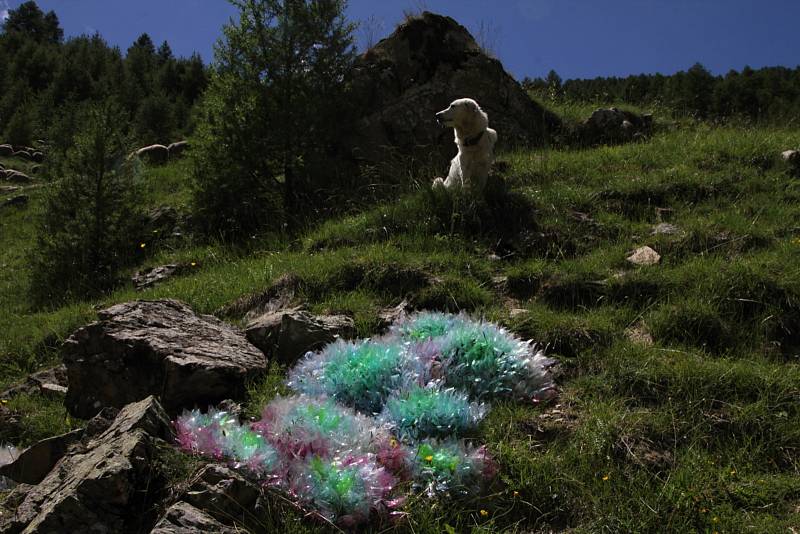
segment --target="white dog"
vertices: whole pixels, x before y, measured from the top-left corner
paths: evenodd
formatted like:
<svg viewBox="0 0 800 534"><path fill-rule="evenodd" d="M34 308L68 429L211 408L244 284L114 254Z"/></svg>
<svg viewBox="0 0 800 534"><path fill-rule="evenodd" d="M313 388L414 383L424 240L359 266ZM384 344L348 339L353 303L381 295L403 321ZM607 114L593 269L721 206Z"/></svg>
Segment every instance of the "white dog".
<svg viewBox="0 0 800 534"><path fill-rule="evenodd" d="M477 194L482 193L485 186L490 168L494 158L494 146L497 140L497 132L488 127L488 116L479 106L477 102L468 98L454 100L448 108L435 114L437 121L446 127L453 127L455 132L455 142L458 147L458 154L452 159L447 179L436 178L433 184L433 188L443 188L453 191L462 189Z"/></svg>

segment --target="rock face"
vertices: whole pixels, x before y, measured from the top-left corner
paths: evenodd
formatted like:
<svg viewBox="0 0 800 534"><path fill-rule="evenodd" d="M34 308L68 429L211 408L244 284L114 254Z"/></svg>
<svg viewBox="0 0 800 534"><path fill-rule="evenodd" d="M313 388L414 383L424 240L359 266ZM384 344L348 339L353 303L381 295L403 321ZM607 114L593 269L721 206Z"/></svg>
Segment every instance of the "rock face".
<svg viewBox="0 0 800 534"><path fill-rule="evenodd" d="M241 533L241 530L228 527L218 522L212 517L206 513L185 502L178 502L169 508L164 516L157 524L151 532L151 534L190 534L205 533L234 534Z"/></svg>
<svg viewBox="0 0 800 534"><path fill-rule="evenodd" d="M246 335L249 340L271 358L283 364L292 364L309 351L317 350L339 338L348 338L355 335L354 321L349 317L340 315L328 316L313 316L307 312L296 308L269 312L249 323L246 329Z"/></svg>
<svg viewBox="0 0 800 534"><path fill-rule="evenodd" d="M359 103L359 121L355 137L347 142L356 158L375 163L383 162L387 155L386 147L391 147L401 154L429 156L438 152L438 164L445 163L455 155L452 129L443 129L437 125L434 114L448 106L451 101L464 97L474 98L489 115L490 126L499 132L499 147L542 144L550 130L556 129L560 123L558 118L530 99L518 83L503 68L501 62L486 55L466 29L451 18L426 12L401 24L394 33L381 41L359 58L353 72L354 100Z"/></svg>
<svg viewBox="0 0 800 534"><path fill-rule="evenodd" d="M91 417L106 406L120 407L150 395L157 395L166 409L173 414L183 407L204 406L226 398L241 398L247 380L266 370L265 356L235 330L213 317L197 315L185 304L172 300L154 301L135 301L117 305L98 313L100 320L77 330L63 345L63 357L67 370L69 385L65 405L71 414L84 418Z"/></svg>
<svg viewBox="0 0 800 534"><path fill-rule="evenodd" d="M646 136L651 133L653 124L652 115L646 114L641 116L629 111L621 110L617 108L601 109L594 110L591 116L580 125L577 132L579 140L583 143L589 145L630 141L636 138Z"/></svg>
<svg viewBox="0 0 800 534"><path fill-rule="evenodd" d="M70 451L39 484L28 491L11 520L3 525L3 532L13 533L56 532L125 532L138 531L147 493L154 490L151 468L156 437L169 437L169 422L164 411L153 397L125 407L107 430L86 444Z"/></svg>

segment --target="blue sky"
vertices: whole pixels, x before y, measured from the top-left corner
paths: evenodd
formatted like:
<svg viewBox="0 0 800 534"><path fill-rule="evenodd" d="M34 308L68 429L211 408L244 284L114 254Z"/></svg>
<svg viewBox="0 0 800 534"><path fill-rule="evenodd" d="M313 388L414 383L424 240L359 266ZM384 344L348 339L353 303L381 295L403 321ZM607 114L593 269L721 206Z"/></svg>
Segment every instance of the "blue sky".
<svg viewBox="0 0 800 534"><path fill-rule="evenodd" d="M717 74L748 65L754 68L777 65L794 67L800 64L800 0L386 0L350 0L348 12L353 20L372 20L368 25L379 38L390 33L405 11L423 8L451 16L474 32L483 25L489 42L509 72L519 78L544 76L552 67L564 78L604 76L659 72L666 74L685 69L698 61ZM98 31L111 43L125 50L140 33L148 32L157 44L167 39L177 55L188 55L197 50L205 60L211 60L213 43L220 36L220 28L236 11L224 0L38 0L44 10L55 10L68 36ZM22 0L0 0L0 11L18 6ZM361 42L366 38L366 31L357 32Z"/></svg>

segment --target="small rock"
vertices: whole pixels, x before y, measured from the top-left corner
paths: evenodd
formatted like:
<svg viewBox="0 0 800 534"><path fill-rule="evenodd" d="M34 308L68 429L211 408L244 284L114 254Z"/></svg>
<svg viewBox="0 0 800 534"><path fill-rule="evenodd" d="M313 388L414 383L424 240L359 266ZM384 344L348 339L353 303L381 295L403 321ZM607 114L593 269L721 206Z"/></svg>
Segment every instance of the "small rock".
<svg viewBox="0 0 800 534"><path fill-rule="evenodd" d="M529 310L521 308L512 308L509 313L510 317L513 318L519 317L526 314L530 313Z"/></svg>
<svg viewBox="0 0 800 534"><path fill-rule="evenodd" d="M654 250L648 246L644 246L635 250L630 256L626 258L628 262L636 265L647 266L657 264L660 260L661 256Z"/></svg>
<svg viewBox="0 0 800 534"><path fill-rule="evenodd" d="M211 404L226 398L241 398L245 392L245 383L266 370L266 360L263 354L234 329L211 316L197 315L185 304L169 299L153 301L136 301L120 304L99 312L100 320L76 331L63 345L62 354L67 369L69 384L65 405L71 414L84 418L93 416L106 406L120 407L151 395L157 395L169 413L175 413L182 408Z"/></svg>
<svg viewBox="0 0 800 534"><path fill-rule="evenodd" d="M136 290L140 291L152 286L169 278L178 272L181 266L177 264L168 264L147 269L143 271L137 271L131 278Z"/></svg>
<svg viewBox="0 0 800 534"><path fill-rule="evenodd" d="M35 485L40 483L57 463L65 454L70 446L80 441L84 430L79 429L67 433L47 438L29 447L20 453L14 461L0 467L0 474L9 478L16 482Z"/></svg>
<svg viewBox="0 0 800 534"><path fill-rule="evenodd" d="M4 144L0 145L0 157L10 157L14 152L14 150L12 146L8 144Z"/></svg>
<svg viewBox="0 0 800 534"><path fill-rule="evenodd" d="M674 235L680 233L679 227L669 223L659 223L652 228L651 235Z"/></svg>
<svg viewBox="0 0 800 534"><path fill-rule="evenodd" d="M355 327L352 318L343 315L323 316L313 316L307 312L295 308L266 313L248 324L245 333L248 340L270 357L274 357L279 363L291 365L309 351L317 350L339 338L348 338L355 335Z"/></svg>
<svg viewBox="0 0 800 534"><path fill-rule="evenodd" d="M177 502L169 508L164 516L156 525L153 529L150 534L187 534L208 533L231 534L238 534L242 532L240 529L230 528L217 521L211 516L204 512L185 502Z"/></svg>

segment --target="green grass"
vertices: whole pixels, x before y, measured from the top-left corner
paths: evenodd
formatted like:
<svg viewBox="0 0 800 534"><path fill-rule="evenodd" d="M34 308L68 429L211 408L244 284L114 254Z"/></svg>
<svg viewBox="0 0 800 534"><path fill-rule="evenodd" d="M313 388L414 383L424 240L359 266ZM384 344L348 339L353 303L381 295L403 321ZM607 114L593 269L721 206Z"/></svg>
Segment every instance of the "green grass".
<svg viewBox="0 0 800 534"><path fill-rule="evenodd" d="M32 189L29 208L0 211L0 279L1 383L8 383L37 368L57 360L57 343L95 315L92 308L136 298L177 298L208 314L241 296L262 291L285 272L297 277L299 296L316 312L352 314L360 337L377 333L377 311L406 299L414 306L475 313L542 344L559 361L561 393L556 405L497 404L481 428L481 436L501 465L498 481L486 495L463 501L409 499L406 520L388 530L423 532L531 532L567 529L576 532L786 532L800 527L800 185L779 159L780 151L800 144L800 130L716 128L701 124L680 124L643 143L590 149L522 151L500 155L510 166L505 178L514 192L515 212L531 218L510 233L476 225L465 214L422 191L321 225L291 244L257 241L237 250L221 245L154 244L143 261L144 266L176 261L197 263L195 269L139 294L128 284L97 302L80 302L45 312L27 307L24 253L33 240L32 225L41 194ZM147 206L188 206L187 167L182 163L145 172ZM28 397L13 406L31 421L24 442L76 425L50 401ZM264 527L302 532L319 530L275 497L266 504L275 512ZM251 385L246 414L256 416L264 402L283 391L281 368L274 367L265 381ZM634 248L648 244L663 256L657 266L635 268L624 259ZM652 347L629 340L624 332L636 325L652 335ZM674 235L652 235L654 225L665 220L679 227ZM503 221L496 206L483 206L485 214ZM573 116L587 116L591 109L574 109Z"/></svg>

